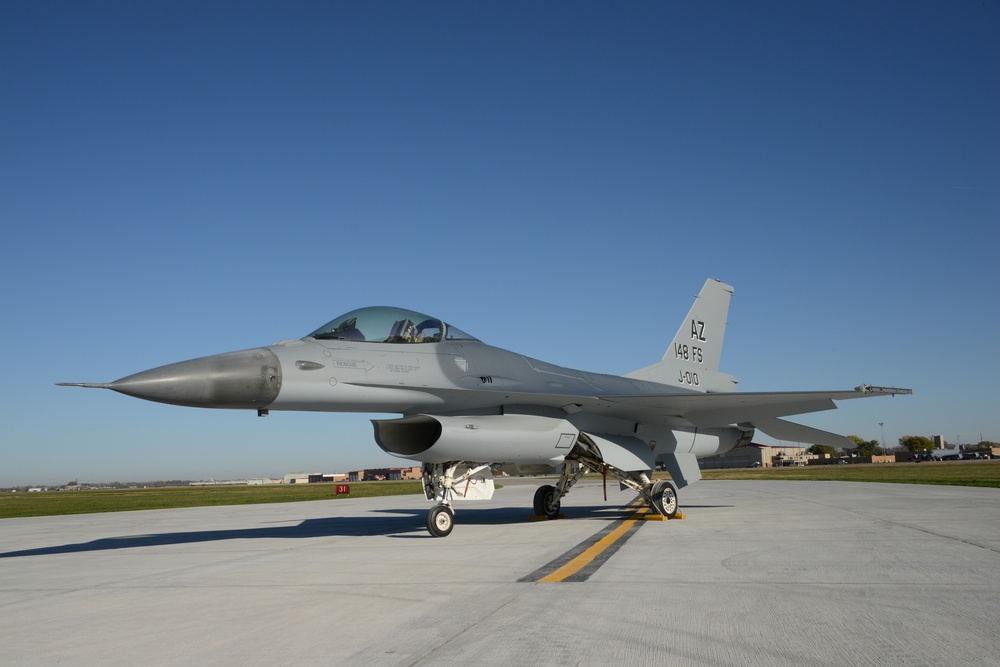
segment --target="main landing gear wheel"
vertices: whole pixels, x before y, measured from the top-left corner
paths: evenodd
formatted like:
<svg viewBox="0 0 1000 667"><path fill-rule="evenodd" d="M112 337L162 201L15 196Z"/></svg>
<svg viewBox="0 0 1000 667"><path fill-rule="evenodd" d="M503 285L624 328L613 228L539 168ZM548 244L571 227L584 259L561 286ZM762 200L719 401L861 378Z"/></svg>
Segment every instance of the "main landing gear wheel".
<svg viewBox="0 0 1000 667"><path fill-rule="evenodd" d="M662 515L672 520L676 516L678 509L678 501L676 487L669 481L665 480L661 480L654 483L651 494L652 502L655 510Z"/></svg>
<svg viewBox="0 0 1000 667"><path fill-rule="evenodd" d="M454 513L451 508L443 504L433 506L428 512L426 522L427 528L431 535L435 537L444 537L450 534L454 526Z"/></svg>
<svg viewBox="0 0 1000 667"><path fill-rule="evenodd" d="M559 513L561 505L560 499L556 488L551 485L543 485L537 489L534 498L533 505L534 511L537 516L546 516L551 519L557 517Z"/></svg>

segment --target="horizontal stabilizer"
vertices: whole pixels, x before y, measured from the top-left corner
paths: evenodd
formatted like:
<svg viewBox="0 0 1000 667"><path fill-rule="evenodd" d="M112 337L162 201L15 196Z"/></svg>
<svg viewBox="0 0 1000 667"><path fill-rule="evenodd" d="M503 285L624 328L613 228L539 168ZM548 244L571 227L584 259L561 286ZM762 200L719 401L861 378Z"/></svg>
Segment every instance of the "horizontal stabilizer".
<svg viewBox="0 0 1000 667"><path fill-rule="evenodd" d="M775 418L754 419L753 426L760 431L777 440L810 444L825 445L843 449L850 449L855 447L855 443L845 436Z"/></svg>

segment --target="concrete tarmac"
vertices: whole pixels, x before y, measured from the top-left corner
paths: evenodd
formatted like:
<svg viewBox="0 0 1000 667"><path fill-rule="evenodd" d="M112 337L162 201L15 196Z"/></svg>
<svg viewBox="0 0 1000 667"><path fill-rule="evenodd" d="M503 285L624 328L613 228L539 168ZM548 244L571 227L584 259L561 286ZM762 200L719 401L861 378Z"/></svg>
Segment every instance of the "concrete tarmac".
<svg viewBox="0 0 1000 667"><path fill-rule="evenodd" d="M623 509L635 496L612 489L605 503L600 484L581 482L564 501L565 520L528 522L535 480L513 480L489 502L459 503L455 530L448 538L430 538L423 525L428 503L419 496L0 520L0 665L91 664L118 665L236 664L377 665L816 665L997 665L1000 651L1000 490L978 488L828 482L702 481L680 493L685 521L645 522L594 565L587 581L546 583L519 581L632 513Z"/></svg>

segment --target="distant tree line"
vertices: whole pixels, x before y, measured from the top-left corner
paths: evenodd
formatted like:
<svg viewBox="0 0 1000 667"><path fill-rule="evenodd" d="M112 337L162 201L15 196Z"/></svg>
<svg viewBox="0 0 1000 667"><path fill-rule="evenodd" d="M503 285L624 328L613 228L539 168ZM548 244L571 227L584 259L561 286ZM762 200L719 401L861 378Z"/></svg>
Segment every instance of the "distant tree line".
<svg viewBox="0 0 1000 667"><path fill-rule="evenodd" d="M847 436L857 446L852 450L839 450L834 447L826 445L814 445L806 449L808 453L818 455L824 454L833 457L852 454L864 457L884 455L888 451L883 448L878 440L867 440L855 435ZM899 446L896 451L903 450L911 452L924 452L935 449L933 439L923 436L908 435L899 438ZM994 442L984 440L975 445L964 446L963 451L972 451L989 449L998 445Z"/></svg>

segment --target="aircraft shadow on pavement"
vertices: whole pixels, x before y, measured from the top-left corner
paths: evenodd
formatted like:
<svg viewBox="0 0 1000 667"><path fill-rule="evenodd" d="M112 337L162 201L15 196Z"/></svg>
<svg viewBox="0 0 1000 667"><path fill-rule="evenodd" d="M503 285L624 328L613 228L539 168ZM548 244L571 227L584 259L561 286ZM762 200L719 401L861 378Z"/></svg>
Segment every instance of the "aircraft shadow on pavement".
<svg viewBox="0 0 1000 667"><path fill-rule="evenodd" d="M433 538L426 532L425 520L426 510L392 509L378 511L379 516L357 516L308 519L294 525L257 527L253 528L163 533L108 537L85 542L4 552L0 552L0 559L61 554L218 542L229 540L252 539L294 539L345 536L384 536ZM469 508L460 505L456 518L456 530L463 525L492 525L526 523L531 515L531 509L520 507ZM625 510L621 507L596 506L592 507L573 507L566 510L569 519L597 519L612 520L620 518Z"/></svg>

